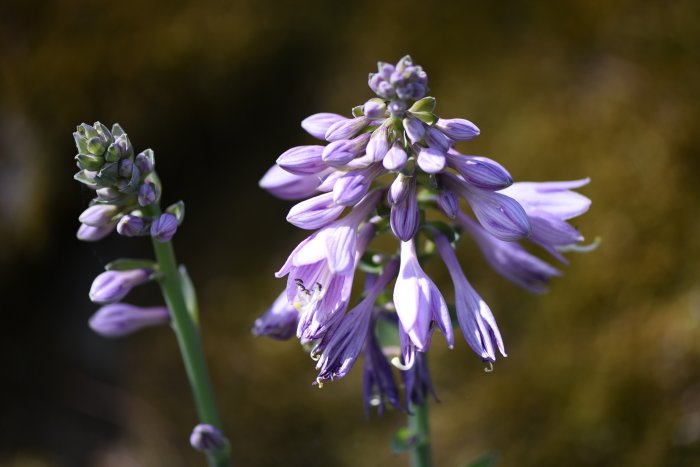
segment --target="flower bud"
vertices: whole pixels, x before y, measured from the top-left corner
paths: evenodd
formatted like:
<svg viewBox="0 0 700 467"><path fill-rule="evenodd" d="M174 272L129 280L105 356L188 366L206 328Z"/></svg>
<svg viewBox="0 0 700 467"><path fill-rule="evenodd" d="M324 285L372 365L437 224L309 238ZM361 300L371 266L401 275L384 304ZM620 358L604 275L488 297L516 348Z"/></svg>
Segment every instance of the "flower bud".
<svg viewBox="0 0 700 467"><path fill-rule="evenodd" d="M480 133L479 127L467 120L458 118L456 119L440 119L435 123L435 127L443 133L449 138L456 141L468 141L477 137Z"/></svg>
<svg viewBox="0 0 700 467"><path fill-rule="evenodd" d="M105 153L105 159L110 162L117 162L121 157L121 148L117 142L110 144Z"/></svg>
<svg viewBox="0 0 700 467"><path fill-rule="evenodd" d="M104 154L104 153L107 148L105 141L99 136L91 137L87 142L87 148L90 153L94 155L100 155Z"/></svg>
<svg viewBox="0 0 700 467"><path fill-rule="evenodd" d="M407 155L399 141L396 141L392 147L387 153L383 160L383 164L386 169L392 171L398 171L402 169L405 165L407 160Z"/></svg>
<svg viewBox="0 0 700 467"><path fill-rule="evenodd" d="M156 199L156 195L153 184L149 182L145 182L140 186L138 196L138 201L139 205L143 207L148 206L154 203Z"/></svg>
<svg viewBox="0 0 700 467"><path fill-rule="evenodd" d="M99 227L110 222L112 218L116 215L119 209L117 206L106 204L96 204L86 209L79 217L79 221L85 224L95 227Z"/></svg>
<svg viewBox="0 0 700 467"><path fill-rule="evenodd" d="M311 136L324 141L326 132L330 126L340 121L349 120L345 117L337 114L329 113L319 113L310 116L303 120L301 123L302 128L308 132Z"/></svg>
<svg viewBox="0 0 700 467"><path fill-rule="evenodd" d="M90 299L95 303L103 304L116 302L122 299L135 287L150 281L151 270L141 268L123 271L106 271L97 276L93 282L89 293Z"/></svg>
<svg viewBox="0 0 700 467"><path fill-rule="evenodd" d="M190 437L190 443L194 449L207 453L212 453L224 447L227 443L226 439L221 431L212 425L206 424L199 424L194 429Z"/></svg>
<svg viewBox="0 0 700 467"><path fill-rule="evenodd" d="M116 224L110 223L97 227L85 224L81 224L77 232L77 238L82 241L98 241L104 238L110 234L115 228Z"/></svg>
<svg viewBox="0 0 700 467"><path fill-rule="evenodd" d="M390 205L394 205L403 201L408 193L410 186L410 178L412 177L407 177L402 174L398 174L394 181L391 185L389 190L387 194L387 200Z"/></svg>
<svg viewBox="0 0 700 467"><path fill-rule="evenodd" d="M179 201L171 205L166 209L166 212L173 214L176 218L179 226L183 222L185 213L185 205L183 201Z"/></svg>
<svg viewBox="0 0 700 467"><path fill-rule="evenodd" d="M151 225L150 234L156 240L160 242L168 242L174 235L178 226L177 218L173 214L165 213L160 215L157 219L155 219Z"/></svg>
<svg viewBox="0 0 700 467"><path fill-rule="evenodd" d="M154 154L151 149L147 149L136 156L134 164L138 167L140 171L143 176L147 175L153 171L155 162L154 159Z"/></svg>
<svg viewBox="0 0 700 467"><path fill-rule="evenodd" d="M103 306L89 319L89 326L97 333L104 337L119 337L131 334L139 330L147 327L164 325L170 323L170 314L167 308L163 307L154 307L144 308L122 303L114 303Z"/></svg>
<svg viewBox="0 0 700 467"><path fill-rule="evenodd" d="M459 208L459 201L457 195L452 191L448 189L440 189L437 200L439 206L445 214L445 215L451 219L455 219Z"/></svg>
<svg viewBox="0 0 700 467"><path fill-rule="evenodd" d="M100 169L104 165L105 159L101 156L89 154L78 154L75 158L78 162L78 167L83 170L96 171Z"/></svg>
<svg viewBox="0 0 700 467"><path fill-rule="evenodd" d="M425 135L425 128L423 123L419 120L415 118L407 118L403 120L403 124L405 132L409 140L414 144L423 139Z"/></svg>
<svg viewBox="0 0 700 467"><path fill-rule="evenodd" d="M377 98L372 98L365 103L362 108L364 115L370 118L378 118L383 117L386 111L386 106L385 102L381 99Z"/></svg>
<svg viewBox="0 0 700 467"><path fill-rule="evenodd" d="M129 159L124 159L119 162L119 168L118 172L120 177L126 178L130 178L132 175L134 163Z"/></svg>
<svg viewBox="0 0 700 467"><path fill-rule="evenodd" d="M132 237L148 235L150 226L143 217L127 214L120 219L117 225L117 231L121 236Z"/></svg>

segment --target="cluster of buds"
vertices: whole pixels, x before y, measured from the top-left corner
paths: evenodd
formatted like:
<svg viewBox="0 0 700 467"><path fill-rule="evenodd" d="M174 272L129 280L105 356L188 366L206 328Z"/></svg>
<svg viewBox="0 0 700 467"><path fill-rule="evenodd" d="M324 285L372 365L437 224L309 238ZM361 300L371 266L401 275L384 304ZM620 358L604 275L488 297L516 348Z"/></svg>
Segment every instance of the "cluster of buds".
<svg viewBox="0 0 700 467"><path fill-rule="evenodd" d="M154 170L155 161L153 151L148 149L136 154L127 135L119 124L114 124L111 130L97 121L94 125L81 124L73 134L78 151L75 158L80 171L75 175L75 179L95 191L96 195L88 207L80 216L81 225L77 233L78 239L86 241L98 241L116 230L121 235L129 237L150 235L160 241L168 241L173 237L184 215L184 206L181 201L171 206L163 213L154 214L150 208L159 202L161 189L160 182Z"/></svg>
<svg viewBox="0 0 700 467"><path fill-rule="evenodd" d="M406 56L395 65L379 62L377 73L370 74L369 85L377 96L352 109L352 118L330 113L314 114L300 124L312 136L328 144L299 146L284 152L260 182L260 186L281 199L303 200L291 209L286 219L298 228L316 231L296 247L276 276L287 277L287 288L253 327L253 333L284 339L295 334L317 362L317 383L343 377L364 352L366 408L377 404L381 411L385 399L399 408L398 391L389 362L401 370L408 402L420 404L432 389L425 356L436 328L444 335L449 347L454 345L453 321L457 323L467 343L481 360L491 365L498 353L505 356L504 343L491 310L465 277L454 250L463 231L473 238L494 270L529 291L540 292L560 271L526 250L519 241L531 241L565 264L562 251L581 250L582 235L566 221L587 211L589 199L570 190L588 184L588 179L570 182L515 183L504 167L489 158L463 154L454 149L457 143L469 141L479 135L479 129L467 119L442 119L435 114L436 98L427 96L427 75ZM420 265L432 256L441 258L452 278L455 292L453 314L436 285ZM389 232L399 241L398 249L380 252L368 250L373 238ZM358 304L351 308L351 292L357 268L367 273L365 292ZM395 280L391 296L384 291ZM462 209L468 204L472 216Z"/></svg>
<svg viewBox="0 0 700 467"><path fill-rule="evenodd" d="M81 225L77 233L78 239L86 241L96 241L105 237L115 230L121 235L129 237L150 235L155 240L161 242L170 241L184 217L184 205L181 201L171 206L162 214L159 205L161 189L160 181L154 169L155 161L153 151L149 149L136 154L127 135L119 124L114 124L110 131L98 121L93 125L81 124L73 134L79 154L75 157L80 170L73 178L95 191L96 196L79 218ZM121 302L133 288L151 281L157 276L157 264L147 260L118 260L107 265L107 270L95 278L89 294L91 301L102 306L89 321L90 327L99 334L108 337L117 337L127 335L146 327L170 323L170 312L165 306L139 307Z"/></svg>

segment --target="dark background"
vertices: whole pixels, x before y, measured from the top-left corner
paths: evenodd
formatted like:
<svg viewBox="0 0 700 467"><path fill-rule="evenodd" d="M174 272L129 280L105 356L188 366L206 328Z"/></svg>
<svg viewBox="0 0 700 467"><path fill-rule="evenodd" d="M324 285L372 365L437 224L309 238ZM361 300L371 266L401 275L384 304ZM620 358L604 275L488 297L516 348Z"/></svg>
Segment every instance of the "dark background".
<svg viewBox="0 0 700 467"><path fill-rule="evenodd" d="M691 466L700 463L700 316L698 182L700 147L700 5L697 1L539 2L312 1L100 2L66 1L6 1L0 4L0 275L2 322L0 329L0 466L199 466L204 462L186 440L196 420L175 340L167 329L154 329L115 342L97 337L85 324L97 307L86 298L92 278L113 258L150 254L148 241L114 237L94 245L78 242L73 235L91 193L72 181L74 148L71 133L80 122L122 123L138 150L153 147L164 186L164 203L185 199L188 217L176 237L176 251L197 285L206 351L237 465L405 465L408 459L391 454L387 441L405 418L395 411L366 420L362 411L360 368L320 391L311 385L314 365L294 341L280 343L250 336L249 326L276 296L283 284L271 275L304 234L283 221L290 203L277 200L257 188L258 179L284 149L312 141L298 125L305 116L321 111L345 113L371 96L365 80L377 60L394 61L409 52L427 71L440 116L469 118L480 126L483 135L462 150L493 157L505 165L517 180L564 180L591 176L592 184L581 191L594 200L590 213L575 221L589 240L601 235L603 245L590 255L571 255L572 264L545 296L531 296L493 274L468 240L460 250L468 275L497 316L509 355L489 375L461 339L451 352L437 339L429 357L441 403L432 407L432 425L436 465L459 466L488 451L498 452L502 466ZM128 297L134 303L159 304L156 286L149 286ZM437 267L436 282L450 291L445 273Z"/></svg>

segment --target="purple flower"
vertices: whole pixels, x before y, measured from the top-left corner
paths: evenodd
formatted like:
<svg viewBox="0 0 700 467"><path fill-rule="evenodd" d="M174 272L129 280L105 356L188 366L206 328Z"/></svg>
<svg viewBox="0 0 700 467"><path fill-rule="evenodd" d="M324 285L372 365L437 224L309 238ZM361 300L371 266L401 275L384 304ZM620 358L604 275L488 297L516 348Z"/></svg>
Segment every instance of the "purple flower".
<svg viewBox="0 0 700 467"><path fill-rule="evenodd" d="M333 199L336 204L347 206L355 205L368 191L373 180L384 171L382 164L374 164L366 168L352 171L347 173L339 178L335 183L333 189Z"/></svg>
<svg viewBox="0 0 700 467"><path fill-rule="evenodd" d="M148 206L154 203L156 199L156 193L154 187L154 185L148 182L146 182L140 186L138 196L138 202L140 206Z"/></svg>
<svg viewBox="0 0 700 467"><path fill-rule="evenodd" d="M424 405L430 393L438 401L432 382L428 368L427 357L420 352L416 357L415 363L408 369L401 372L401 375L404 382L407 406L412 405Z"/></svg>
<svg viewBox="0 0 700 467"><path fill-rule="evenodd" d="M417 100L423 97L427 91L427 75L420 66L414 65L410 56L405 56L399 61L395 67L391 64L380 62L378 64L378 73L370 74L368 83L371 89L380 97L386 99L397 98L403 100L409 99L413 100Z"/></svg>
<svg viewBox="0 0 700 467"><path fill-rule="evenodd" d="M582 187L590 182L589 178L575 181L561 182L544 182L540 183L528 182L516 183L500 192L517 200L523 207L529 218L532 229L531 241L541 246L556 258L566 264L567 260L559 253L558 248L565 248L583 241L583 237L578 230L565 221L586 212L589 208L591 203L588 198L569 189Z"/></svg>
<svg viewBox="0 0 700 467"><path fill-rule="evenodd" d="M129 214L125 214L119 221L117 225L117 230L120 235L128 237L131 237L148 235L150 231L150 224L142 217Z"/></svg>
<svg viewBox="0 0 700 467"><path fill-rule="evenodd" d="M383 165L387 170L392 171L397 171L402 170L405 165L407 161L407 155L399 141L396 141L386 154L382 161Z"/></svg>
<svg viewBox="0 0 700 467"><path fill-rule="evenodd" d="M436 149L443 153L447 152L450 148L450 142L447 138L442 132L437 129L433 127L428 127L424 138L429 147Z"/></svg>
<svg viewBox="0 0 700 467"><path fill-rule="evenodd" d="M292 207L287 216L287 221L300 228L311 230L320 228L337 219L345 208L343 205L336 205L333 200L334 193L324 193L308 199L299 203Z"/></svg>
<svg viewBox="0 0 700 467"><path fill-rule="evenodd" d="M470 205L475 215L483 227L494 236L505 241L515 241L530 235L531 228L528 216L518 202L503 194L473 187L452 174L444 173L441 179L445 186L462 196Z"/></svg>
<svg viewBox="0 0 700 467"><path fill-rule="evenodd" d="M457 141L468 141L477 137L480 133L480 131L476 125L467 120L458 118L456 119L438 119L434 126L438 130L442 132L446 136L452 140Z"/></svg>
<svg viewBox="0 0 700 467"><path fill-rule="evenodd" d="M411 240L416 234L420 225L420 213L416 195L416 186L415 177L410 177L408 184L407 195L399 202L392 205L390 213L390 226L395 236L400 240L405 242Z"/></svg>
<svg viewBox="0 0 700 467"><path fill-rule="evenodd" d="M539 293L546 291L546 286L553 276L561 276L561 272L525 250L519 243L502 241L494 237L467 216L460 212L457 217L458 222L476 241L485 258L494 270L508 280L532 292Z"/></svg>
<svg viewBox="0 0 700 467"><path fill-rule="evenodd" d="M327 168L322 159L322 155L324 147L317 145L310 145L308 146L300 146L292 148L288 150L278 157L277 164L285 170L293 174L302 176L307 175L315 175Z"/></svg>
<svg viewBox="0 0 700 467"><path fill-rule="evenodd" d="M256 320L252 328L252 333L256 336L267 336L275 339L284 340L288 339L295 334L299 320L299 311L288 302L286 290L281 293L268 310Z"/></svg>
<svg viewBox="0 0 700 467"><path fill-rule="evenodd" d="M289 172L274 164L265 174L259 182L259 186L278 198L289 200L303 199L315 193L321 182L320 174L310 175L296 175Z"/></svg>
<svg viewBox="0 0 700 467"><path fill-rule="evenodd" d="M370 118L378 118L383 117L386 111L386 105L384 101L380 99L374 98L369 100L364 104L362 108L364 115Z"/></svg>
<svg viewBox="0 0 700 467"><path fill-rule="evenodd" d="M449 346L453 347L453 333L449 313L445 301L437 288L420 266L416 253L414 242L410 240L401 242L401 265L394 289L393 298L395 308L403 328L413 344L420 351L426 351L429 344L430 330L430 324L434 321L444 334Z"/></svg>
<svg viewBox="0 0 700 467"><path fill-rule="evenodd" d="M122 303L114 303L103 306L90 319L89 324L92 329L99 334L105 337L119 337L127 335L147 327L164 325L170 323L170 315L168 309L164 307L156 307L144 308Z"/></svg>
<svg viewBox="0 0 700 467"><path fill-rule="evenodd" d="M391 143L389 139L389 127L387 123L385 123L373 132L366 148L367 156L375 162L381 161L385 156L389 150Z"/></svg>
<svg viewBox="0 0 700 467"><path fill-rule="evenodd" d="M156 240L160 242L166 242L172 239L177 229L178 225L176 216L170 213L163 213L155 219L151 225L150 234Z"/></svg>
<svg viewBox="0 0 700 467"><path fill-rule="evenodd" d="M319 358L316 368L320 372L317 379L319 383L324 380L343 378L354 364L364 346L372 321L374 304L381 292L396 274L398 267L397 261L393 261L385 266L381 276L371 287L362 301L345 315L337 326L330 332L323 336L320 346L323 350Z"/></svg>
<svg viewBox="0 0 700 467"><path fill-rule="evenodd" d="M404 130L408 138L411 143L415 144L422 140L425 136L426 132L425 124L416 118L407 118L403 120Z"/></svg>
<svg viewBox="0 0 700 467"><path fill-rule="evenodd" d="M412 177L407 177L402 174L398 174L392 183L387 193L387 202L392 206L403 201L408 194L412 181Z"/></svg>
<svg viewBox="0 0 700 467"><path fill-rule="evenodd" d="M199 424L194 428L190 438L190 443L193 448L199 451L207 453L212 453L224 447L228 443L222 432L214 426L207 424Z"/></svg>
<svg viewBox="0 0 700 467"><path fill-rule="evenodd" d="M457 171L464 179L468 183L475 187L487 190L500 190L513 184L513 180L509 173L498 163L488 158L477 156L468 156L461 154L454 150L450 150L447 154L447 161L449 166Z"/></svg>
<svg viewBox="0 0 700 467"><path fill-rule="evenodd" d="M95 303L103 304L116 302L122 299L135 287L143 284L149 281L151 276L152 270L142 269L137 269L122 271L106 271L97 276L93 282L89 294L91 300Z"/></svg>
<svg viewBox="0 0 700 467"><path fill-rule="evenodd" d="M332 113L318 113L308 117L301 122L302 128L315 138L321 140L325 140L325 135L330 126L338 122L348 120L346 117Z"/></svg>
<svg viewBox="0 0 700 467"><path fill-rule="evenodd" d="M506 356L501 336L494 317L489 307L473 288L464 275L456 255L447 238L434 229L433 237L440 255L447 267L455 288L455 302L456 312L459 324L466 341L482 360L495 361L496 357L494 349L498 348L502 355Z"/></svg>
<svg viewBox="0 0 700 467"><path fill-rule="evenodd" d="M448 218L455 219L459 210L459 201L457 195L452 191L448 189L441 189L438 193L437 201L438 205Z"/></svg>
<svg viewBox="0 0 700 467"><path fill-rule="evenodd" d="M417 164L425 172L431 174L442 172L446 165L446 159L444 153L437 149L431 147L425 148L421 146L418 150Z"/></svg>
<svg viewBox="0 0 700 467"><path fill-rule="evenodd" d="M376 337L373 326L370 326L365 343L364 358L364 373L363 382L364 404L366 416L369 416L370 410L372 406L376 406L380 415L383 413L385 401L386 400L398 409L402 409L397 385L394 376L392 372L392 368L382 350Z"/></svg>
<svg viewBox="0 0 700 467"><path fill-rule="evenodd" d="M351 119L347 119L338 121L329 127L325 134L325 139L330 142L341 140L350 139L369 124L371 120L367 117L358 117Z"/></svg>
<svg viewBox="0 0 700 467"><path fill-rule="evenodd" d="M116 206L108 204L94 204L86 209L79 217L79 221L84 224L94 227L100 227L113 222L112 221L113 217L119 212L119 208Z"/></svg>
<svg viewBox="0 0 700 467"><path fill-rule="evenodd" d="M79 240L86 241L98 241L104 238L114 231L116 227L116 223L109 223L97 227L86 224L81 224L78 230L76 235Z"/></svg>

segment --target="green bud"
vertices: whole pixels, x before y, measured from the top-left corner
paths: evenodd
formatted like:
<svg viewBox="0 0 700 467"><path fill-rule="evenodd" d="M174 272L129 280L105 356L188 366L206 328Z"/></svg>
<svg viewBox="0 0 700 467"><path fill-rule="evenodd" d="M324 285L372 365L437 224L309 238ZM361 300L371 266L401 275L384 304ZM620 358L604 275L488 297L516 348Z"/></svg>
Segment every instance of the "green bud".
<svg viewBox="0 0 700 467"><path fill-rule="evenodd" d="M430 112L424 111L415 112L411 111L411 114L425 123L429 125L433 125L438 119L439 118Z"/></svg>
<svg viewBox="0 0 700 467"><path fill-rule="evenodd" d="M413 113L420 112L426 112L431 113L434 111L436 104L436 98L428 96L430 97L425 97L417 101L410 107L409 111Z"/></svg>
<svg viewBox="0 0 700 467"><path fill-rule="evenodd" d="M104 165L103 167L98 173L95 178L99 185L104 186L111 186L117 183L119 166L118 163L111 162Z"/></svg>
<svg viewBox="0 0 700 467"><path fill-rule="evenodd" d="M82 169L92 171L97 171L103 166L105 161L103 157L95 155L78 154L75 158L78 162L78 166Z"/></svg>
<svg viewBox="0 0 700 467"><path fill-rule="evenodd" d="M111 143L107 149L105 155L105 159L110 162L115 162L119 161L121 157L121 153L119 145L116 143Z"/></svg>
<svg viewBox="0 0 700 467"><path fill-rule="evenodd" d="M77 127L77 131L82 138L88 139L93 137L98 136L98 134L94 127L85 123L83 123Z"/></svg>
<svg viewBox="0 0 700 467"><path fill-rule="evenodd" d="M124 133L116 138L115 143L119 145L121 153L121 158L129 158L133 156L133 148L127 135Z"/></svg>
<svg viewBox="0 0 700 467"><path fill-rule="evenodd" d="M112 130L111 132L114 138L117 138L122 135L125 135L126 133L121 126L117 123L115 123L116 124L113 124Z"/></svg>
<svg viewBox="0 0 700 467"><path fill-rule="evenodd" d="M87 149L91 154L99 156L103 155L106 149L106 144L104 140L99 136L91 137L87 142Z"/></svg>
<svg viewBox="0 0 700 467"><path fill-rule="evenodd" d="M166 212L173 214L177 220L179 226L183 222L185 213L185 206L183 201L178 201L178 202L170 206L166 210Z"/></svg>
<svg viewBox="0 0 700 467"><path fill-rule="evenodd" d="M99 122L95 122L94 126L99 136L108 144L112 143L113 139L112 135L107 128L98 121Z"/></svg>
<svg viewBox="0 0 700 467"><path fill-rule="evenodd" d="M73 134L77 149L80 154L87 154L89 153L87 147L87 140L81 136L79 132L75 131Z"/></svg>
<svg viewBox="0 0 700 467"><path fill-rule="evenodd" d="M95 189L100 187L95 181L93 176L86 175L85 171L81 170L74 175L74 179L79 182L89 187Z"/></svg>

